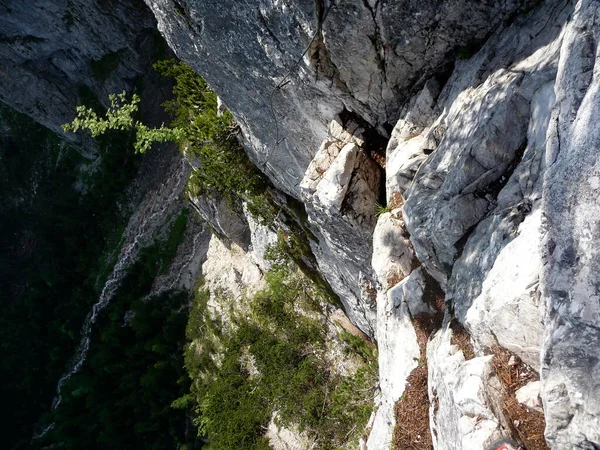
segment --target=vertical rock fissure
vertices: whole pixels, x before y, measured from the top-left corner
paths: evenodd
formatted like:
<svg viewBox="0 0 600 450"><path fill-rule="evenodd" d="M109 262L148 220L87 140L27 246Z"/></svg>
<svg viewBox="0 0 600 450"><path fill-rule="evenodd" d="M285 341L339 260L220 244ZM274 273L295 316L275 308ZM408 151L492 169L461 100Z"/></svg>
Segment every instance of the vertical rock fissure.
<svg viewBox="0 0 600 450"><path fill-rule="evenodd" d="M490 205L494 205L501 191L505 187L512 176L515 170L521 161L528 144L526 139L516 151L514 157L500 177L495 181L481 188L474 192L474 195L478 197L487 199L492 198ZM454 245L456 252L454 259L455 262L461 257L468 239L482 221L494 213L491 210L490 213L481 218L478 222L467 229ZM523 215L519 216L523 219Z"/></svg>
<svg viewBox="0 0 600 450"><path fill-rule="evenodd" d="M534 383L539 383L539 375L516 355L496 344L491 349L493 354L492 365L502 385L502 391L500 397L502 412L508 417L507 424L513 436L517 437L525 445L528 450L548 450L548 445L544 439L545 419L543 411L540 406L539 410L520 403L516 394L518 390Z"/></svg>
<svg viewBox="0 0 600 450"><path fill-rule="evenodd" d="M366 155L376 163L380 171L381 180L386 180L386 150L389 139L381 134L367 122L355 113L345 109L339 115L343 125L346 129L349 123L353 122L365 131L362 132L364 140L363 148ZM383 207L387 207L386 186L385 182L380 182L377 194L377 203Z"/></svg>
<svg viewBox="0 0 600 450"><path fill-rule="evenodd" d="M373 7L369 4L368 0L362 0L365 7L371 14L374 26L374 34L369 37L375 49L377 63L382 75L382 89L384 84L387 83L387 79L385 59L385 48L382 41L380 27L377 17L377 10L379 6L379 0L376 1Z"/></svg>
<svg viewBox="0 0 600 450"><path fill-rule="evenodd" d="M424 279L423 302L429 306L433 312L423 312L413 316L409 309L408 314L415 331L420 352L420 359L418 365L410 374L406 381L406 387L402 396L396 403L394 409L396 424L393 434L392 449L397 450L408 448L432 449L433 445L431 433L429 408L431 403L435 404L436 398L429 399L429 371L427 357L427 344L431 335L441 328L445 312L444 293L437 281L424 270L423 275Z"/></svg>

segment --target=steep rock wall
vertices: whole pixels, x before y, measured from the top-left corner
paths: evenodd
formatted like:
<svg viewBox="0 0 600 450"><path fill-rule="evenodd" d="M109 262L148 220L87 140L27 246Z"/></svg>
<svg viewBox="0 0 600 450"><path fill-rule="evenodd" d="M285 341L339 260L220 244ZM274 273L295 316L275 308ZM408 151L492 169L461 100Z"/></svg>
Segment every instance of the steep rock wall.
<svg viewBox="0 0 600 450"><path fill-rule="evenodd" d="M526 0L472 2L463 0L429 1L340 1L334 2L306 0L240 1L208 2L192 0L145 0L157 17L159 28L176 54L203 75L233 113L243 129L251 158L273 180L277 187L299 198L299 185L305 170L326 134L330 120L345 109L354 112L384 133L395 124L403 99L418 81L424 82L430 75L451 63L460 49L483 40L500 25L534 2Z"/></svg>
<svg viewBox="0 0 600 450"><path fill-rule="evenodd" d="M600 447L599 303L597 289L598 147L598 24L599 5L593 0L566 1L548 0L532 13L518 17L511 26L502 27L532 2L403 1L311 2L298 0L202 2L198 0L146 0L173 50L208 80L240 122L251 158L279 188L304 201L317 242L312 243L320 268L342 299L352 320L379 340L381 391L368 449L388 449L395 420L392 407L405 390L406 380L418 357L413 316L429 308L423 303L424 275L429 273L445 291L445 323L427 342L431 426L435 448L482 448L499 435L520 433L501 409L492 357L496 344L511 351L541 375L541 395L547 420L546 440L553 449ZM134 78L147 70L154 45L154 20L141 3L36 0L27 5L14 1L2 2L0 53L2 74L1 99L54 129L71 118L83 84L95 96L132 87ZM223 214L220 205L196 198L196 207L224 233L246 246L255 244L257 229L247 218ZM450 323L462 322L471 334L476 356L469 361L453 342ZM374 202L381 199L380 186L384 186L391 212L375 218ZM392 132L384 161L377 160L376 140ZM363 135L341 118L351 115L361 122ZM468 388L470 378L487 381ZM478 52L469 45L486 42Z"/></svg>
<svg viewBox="0 0 600 450"><path fill-rule="evenodd" d="M395 320L411 334L408 310L423 301L404 295L392 300L395 283L409 284L419 270L430 274L445 292L446 316L440 332L433 333L427 348L433 441L436 448L480 448L502 434L524 437L502 406L503 396L498 395L494 348L506 348L541 376L547 443L553 448L593 448L600 445L598 418L598 304L595 288L595 209L597 128L592 124L596 108L597 2L550 0L505 28L499 27L527 4L487 2L308 2L294 1L215 3L193 1L145 0L157 16L159 28L177 54L205 76L240 122L251 158L278 187L304 201L318 242L313 249L323 272L346 305L350 317L366 331L377 336L383 354L380 364L382 395L368 449L387 448L394 420L390 408L402 393L415 353L414 345L397 346L390 340L398 329ZM402 208L402 233L396 233L385 214L374 228L374 214L357 214L348 200L368 197L384 183L389 205ZM385 178L354 191L351 181L377 161L374 135L387 136L394 124L383 164ZM452 342L450 323L461 322L471 334L476 358L468 361ZM356 142L356 128L338 120L353 138L339 144L331 120L350 114L365 122L365 135ZM392 360L409 361L401 367L402 377L389 381ZM470 376L489 380L473 389L462 390ZM414 262L404 266L401 255L415 255ZM478 52L467 44L486 42ZM375 242L365 242L374 230ZM361 290L366 279L368 296ZM394 275L387 271L402 265Z"/></svg>
<svg viewBox="0 0 600 450"><path fill-rule="evenodd" d="M452 76L431 107L431 95L416 95L401 127L414 121L413 115L429 121L429 126L414 125L415 134L403 136L388 149L388 161L411 154L423 159L417 170L403 162L388 184L388 195L398 192L405 196L404 217L420 262L445 288L449 314L465 324L472 336L477 355L493 354L496 344L510 350L540 374L546 424L546 441L551 448L592 448L600 442L597 433L597 351L597 304L591 271L594 264L594 203L590 203L595 177L595 130L588 118L595 115L593 68L597 57L594 20L598 4L581 1L574 6L564 2L547 2L536 13L518 20L512 27L492 38L471 60L458 64ZM460 425L472 414L464 408L455 428L447 427L448 411L460 411L465 400L455 394L452 407L433 408L433 421L439 448L453 448L449 442L470 442ZM443 386L462 381L449 370L439 377L447 362L440 358L441 341L433 340L430 346L432 371L430 382L439 396ZM504 421L502 408L491 409L496 425L488 429L488 442ZM483 389L492 406L500 400L490 384ZM507 430L522 438L522 429ZM423 110L440 114L435 120ZM445 359L455 360L454 349Z"/></svg>
<svg viewBox="0 0 600 450"><path fill-rule="evenodd" d="M498 26L529 5L527 1L471 3L463 1L427 2L314 2L310 1L213 3L192 1L148 0L148 4L158 18L159 28L177 55L204 76L235 116L243 130L249 155L259 168L268 175L276 186L306 203L314 232L320 241L313 250L328 281L349 308L349 313L365 332L374 335L375 315L373 276L369 263L371 253L369 239L373 229L374 206L379 196L377 180L368 190L376 191L362 200L362 215L369 218L355 223L343 212L325 211L317 197L301 189L307 168L324 141L330 141L329 122L339 114L351 112L373 130L364 140L361 167L373 164L369 157L378 135L386 135L396 121L403 101L416 84L423 83L434 71L447 70L459 50L483 40ZM340 205L347 197L338 195ZM322 183L321 191L332 184Z"/></svg>
<svg viewBox="0 0 600 450"><path fill-rule="evenodd" d="M541 299L544 309L545 330L542 350L543 400L550 421L545 436L558 448L591 448L600 446L600 299L598 295L598 265L600 261L598 241L598 188L600 133L597 121L600 105L598 70L600 66L600 30L597 25L600 14L600 5L593 1L579 1L576 6L572 21L567 25L561 48L555 89L556 99L552 110L545 159L548 168L544 175L543 202L545 239L542 248Z"/></svg>

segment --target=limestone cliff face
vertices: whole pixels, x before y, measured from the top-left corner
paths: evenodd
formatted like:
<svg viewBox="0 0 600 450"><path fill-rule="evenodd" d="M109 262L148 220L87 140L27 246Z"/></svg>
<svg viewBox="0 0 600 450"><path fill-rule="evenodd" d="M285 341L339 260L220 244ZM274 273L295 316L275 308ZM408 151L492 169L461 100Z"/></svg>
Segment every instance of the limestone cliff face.
<svg viewBox="0 0 600 450"><path fill-rule="evenodd" d="M473 2L464 0L438 1L348 1L278 0L209 2L193 0L146 0L147 5L154 11L161 31L177 55L204 76L236 117L245 133L251 158L269 175L278 187L297 197L305 169L327 133L328 124L334 116L345 109L354 112L383 133L393 127L397 119L402 101L418 82L441 70L448 70L462 48L483 40L500 25L534 2L525 0Z"/></svg>
<svg viewBox="0 0 600 450"><path fill-rule="evenodd" d="M10 0L0 4L0 99L55 130L69 119L85 92L100 96L132 87L135 77L146 72L157 46L153 21L177 55L205 77L240 123L250 157L278 188L304 202L315 240L310 242L320 270L342 300L351 320L379 343L380 392L365 449L389 449L395 420L394 406L411 387L411 373L424 373L432 443L435 449L483 449L497 437L511 435L533 448L580 449L600 448L600 335L598 191L600 183L599 81L600 6L596 0L499 1L435 0L324 1L288 0L144 0L150 11L140 2L89 0L19 2ZM254 272L261 263L260 250L276 239L247 217L228 212L220 202L199 198L192 202L218 233L255 252ZM531 381L513 400L536 410L539 391L545 417L545 440L531 434L503 405L510 393L503 384L497 357L510 351L512 370ZM378 216L374 207L378 201L389 210Z"/></svg>
<svg viewBox="0 0 600 450"><path fill-rule="evenodd" d="M371 450L389 448L394 421L393 405L401 398L416 359L426 357L432 438L435 449L482 449L498 436L511 435L535 448L543 448L504 407L498 355L509 350L524 377L541 377L541 399L546 418L545 439L552 449L600 447L599 369L600 310L597 292L598 239L596 190L600 185L598 172L597 79L599 5L593 0L547 1L528 13L529 2L300 1L220 2L145 0L157 17L159 28L177 55L205 76L241 124L250 156L280 189L304 201L317 241L312 247L322 272L342 299L352 320L379 343L381 393L367 446ZM457 322L467 327L474 352L459 347ZM440 292L447 309L436 311L430 300L433 292ZM370 204L387 202L391 211L378 217ZM422 317L436 324L423 342ZM519 399L540 387L535 381L519 393Z"/></svg>
<svg viewBox="0 0 600 450"><path fill-rule="evenodd" d="M490 33L529 5L526 1L472 3L463 1L429 2L316 2L308 1L224 2L212 3L192 1L148 0L148 4L157 17L159 28L176 54L204 76L235 116L243 130L250 157L278 188L306 202L315 233L321 233L319 246L314 249L318 261L328 280L346 304L353 304L351 316L371 336L375 328L374 286L370 266L370 237L375 219L374 204L380 196L377 169L367 169L372 154L395 124L406 96L434 74L447 72L458 54L469 46L483 41ZM361 197L362 219L358 225L341 201L349 190L345 186L337 210L321 214L322 208L312 208L311 193L301 188L307 167L328 135L329 124L337 115L341 124L354 115L368 129L363 139L360 167L372 173L373 182L353 186L361 191L347 196ZM358 172L346 167L347 183ZM353 236L335 244L335 237ZM321 191L331 185L324 181Z"/></svg>

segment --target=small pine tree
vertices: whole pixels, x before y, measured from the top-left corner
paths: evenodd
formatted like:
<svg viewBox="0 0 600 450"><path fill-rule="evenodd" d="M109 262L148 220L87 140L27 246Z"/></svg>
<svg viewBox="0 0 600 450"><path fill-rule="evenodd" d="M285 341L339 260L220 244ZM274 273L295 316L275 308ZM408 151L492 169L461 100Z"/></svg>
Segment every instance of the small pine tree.
<svg viewBox="0 0 600 450"><path fill-rule="evenodd" d="M94 139L109 130L123 130L136 129L136 139L134 146L136 152L143 153L149 149L154 142L163 142L168 141L179 142L185 137L184 129L180 127L167 127L163 124L158 128L150 128L139 121L133 119L133 114L137 112L140 98L137 94L133 95L131 101L127 101L125 91L117 95L109 94L110 105L104 117L99 117L90 107L82 106L77 107L77 115L71 123L63 124L62 127L65 132L69 131L76 132L80 129L89 130Z"/></svg>
<svg viewBox="0 0 600 450"><path fill-rule="evenodd" d="M136 152L144 153L155 143L174 142L184 149L187 156L198 158L201 163L199 169L195 170L188 182L188 194L195 196L202 195L213 196L217 193L235 207L240 207L242 201L246 201L252 214L268 218L271 213L264 196L267 180L251 162L236 138L236 126L230 111L218 112L216 94L200 76L184 63L173 60L157 62L153 67L162 75L172 78L174 82L173 92L174 98L163 103L164 109L174 117L170 125L152 128L135 119L141 97L135 93L129 102L125 93L109 95L110 106L104 116L100 116L90 107L78 105L75 120L62 126L64 131L88 130L95 139L109 130L134 130L136 135L134 146Z"/></svg>

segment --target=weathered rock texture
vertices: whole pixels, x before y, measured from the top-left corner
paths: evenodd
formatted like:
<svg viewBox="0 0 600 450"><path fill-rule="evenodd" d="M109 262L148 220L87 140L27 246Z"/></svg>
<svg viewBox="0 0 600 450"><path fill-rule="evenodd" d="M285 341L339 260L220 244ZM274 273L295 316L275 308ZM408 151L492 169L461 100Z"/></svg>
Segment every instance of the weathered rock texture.
<svg viewBox="0 0 600 450"><path fill-rule="evenodd" d="M542 364L542 395L548 423L546 438L557 448L598 448L600 444L600 300L599 294L600 232L598 225L600 208L597 192L599 185L600 165L598 154L600 147L600 130L597 119L600 111L600 81L597 76L600 65L599 45L600 29L597 22L600 17L600 6L597 2L585 0L577 3L573 17L566 27L561 47L555 89L556 100L552 110L545 159L548 168L544 175L543 204L545 237L542 260L544 265L541 280L545 327Z"/></svg>
<svg viewBox="0 0 600 450"><path fill-rule="evenodd" d="M500 398L491 355L495 348L506 348L539 372L548 446L558 449L600 449L600 246L599 207L600 89L599 72L600 4L593 0L504 1L430 0L347 1L267 0L253 1L145 0L173 51L205 77L240 123L250 157L278 188L304 202L315 241L310 243L322 273L342 300L352 321L379 341L381 389L368 450L388 449L394 423L393 409L419 354L413 316L430 308L423 300L423 278L432 276L445 291L446 311L444 325L430 337L427 348L433 441L436 448L481 449L495 437L514 431ZM152 19L139 5L96 1L28 4L2 2L0 57L2 61L2 99L54 128L68 119L77 98L72 88L83 81L94 93L118 91L144 69L146 57L138 51L151 37ZM263 260L265 243L276 238L241 216L229 215L217 203L199 199L194 203L221 233L261 252L252 264ZM470 333L476 357L469 360L452 341L452 320L462 323ZM376 217L375 202L383 202L383 191L393 212ZM381 163L381 137L390 138ZM104 72L115 54L116 70ZM36 104L38 94L46 90L49 96ZM521 392L523 403L535 400Z"/></svg>
<svg viewBox="0 0 600 450"><path fill-rule="evenodd" d="M443 327L432 337L427 347L427 357L429 365L429 394L431 403L430 420L434 448L454 450L469 449L484 449L493 441L509 434L507 422L500 409L496 393L502 387L492 367L491 360L492 356L482 356L467 360L463 351L452 342L453 331L446 320Z"/></svg>
<svg viewBox="0 0 600 450"><path fill-rule="evenodd" d="M311 226L318 240L311 245L320 269L344 304L352 320L366 333L373 337L375 327L375 289L369 261L372 250L372 235L376 220L375 209L380 183L380 169L366 153L361 129L355 123L345 124L349 131L344 129L339 118L330 123L328 138L323 141L317 153L307 169L301 184L302 193Z"/></svg>
<svg viewBox="0 0 600 450"><path fill-rule="evenodd" d="M212 197L190 195L190 203L198 213L210 226L215 234L219 236L230 240L242 248L247 250L251 242L251 235L248 220L245 214L241 210L237 211L228 204L227 200L217 194Z"/></svg>
<svg viewBox="0 0 600 450"><path fill-rule="evenodd" d="M379 371L380 395L376 402L377 409L372 427L367 442L367 449L389 449L392 442L393 429L396 423L394 412L394 405L401 398L406 386L406 380L412 371L417 366L420 356L420 351L412 320L412 314L416 312L411 307L422 305L423 285L423 276L418 270L392 289L379 294L377 300L377 334L379 357Z"/></svg>
<svg viewBox="0 0 600 450"><path fill-rule="evenodd" d="M238 120L245 134L251 158L267 173L279 188L299 197L298 187L307 166L327 134L327 125L333 117L344 109L354 111L373 126L393 126L397 119L402 99L420 81L451 64L461 48L483 40L501 24L535 2L527 0L473 2L465 0L427 1L347 1L279 0L206 2L194 0L145 0L157 17L159 28L177 55L204 76Z"/></svg>
<svg viewBox="0 0 600 450"><path fill-rule="evenodd" d="M579 2L575 7L565 2L548 2L531 15L517 20L513 26L491 38L473 58L459 64L434 103L431 88L415 97L406 118L417 111L420 121L413 126L414 136L404 133L388 154L388 161L407 160L407 152L425 160L416 170L407 163L398 164L399 174L388 174L388 196L394 188L405 197L404 218L420 263L447 289L446 299L456 317L467 326L472 335L478 355L488 354L496 343L514 352L541 374L547 443L553 448L591 448L599 444L597 403L598 369L598 304L594 279L596 201L592 201L596 172L596 127L590 124L598 103L592 75L597 54L596 27L592 25L598 6L595 2ZM467 436L461 426L449 427L444 414L445 426L436 430L439 442L454 442ZM430 362L435 375L442 362L433 358ZM489 398L495 397L490 383L483 388ZM495 411L495 422L502 423L500 415ZM432 120L430 111L440 114Z"/></svg>
<svg viewBox="0 0 600 450"><path fill-rule="evenodd" d="M431 275L446 292L446 327L432 338L428 349L431 393L439 403L432 415L436 448L479 448L509 429L495 386L490 354L496 345L507 348L540 373L548 444L556 449L600 446L599 302L597 292L598 239L596 190L600 187L597 150L600 139L595 121L600 101L595 73L598 47L597 1L550 1L506 24L529 4L525 2L305 2L301 0L222 3L162 0L147 0L173 50L207 78L240 122L251 158L269 175L277 187L303 200L317 239L313 249L321 269L345 305L352 320L379 340L382 396L379 423L386 422L388 429L377 426L368 448L384 448L393 421L389 409L403 389L403 374L394 388L387 386L388 361L401 360L409 347L396 347L392 339L404 326L402 309L391 300L392 286L406 276L405 284L415 277L414 267ZM476 358L466 362L451 344L448 324L452 317L464 324L472 336ZM388 203L402 209L402 228L395 229L388 215L381 216L378 227L368 204L379 199L379 185L384 183ZM374 135L387 135L395 124L386 152L385 180L379 180ZM363 122L361 131L347 124L348 114ZM472 377L486 381L463 391ZM404 363L398 373L409 374L411 362ZM349 138L335 135L341 124Z"/></svg>

